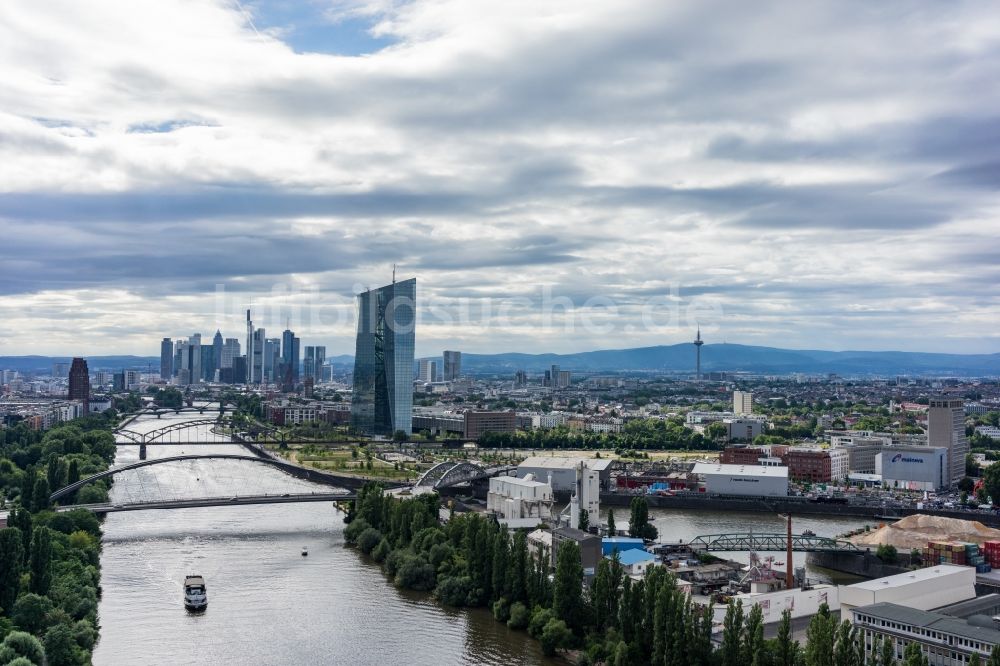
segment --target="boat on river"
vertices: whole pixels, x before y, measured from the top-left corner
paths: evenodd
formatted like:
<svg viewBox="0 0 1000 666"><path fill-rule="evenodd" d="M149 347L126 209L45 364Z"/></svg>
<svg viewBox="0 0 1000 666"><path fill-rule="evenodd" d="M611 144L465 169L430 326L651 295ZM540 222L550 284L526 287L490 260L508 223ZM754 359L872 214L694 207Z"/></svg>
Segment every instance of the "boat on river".
<svg viewBox="0 0 1000 666"><path fill-rule="evenodd" d="M190 611L199 611L204 610L207 606L207 590L203 576L193 575L189 575L185 577L184 586L184 604L186 609Z"/></svg>

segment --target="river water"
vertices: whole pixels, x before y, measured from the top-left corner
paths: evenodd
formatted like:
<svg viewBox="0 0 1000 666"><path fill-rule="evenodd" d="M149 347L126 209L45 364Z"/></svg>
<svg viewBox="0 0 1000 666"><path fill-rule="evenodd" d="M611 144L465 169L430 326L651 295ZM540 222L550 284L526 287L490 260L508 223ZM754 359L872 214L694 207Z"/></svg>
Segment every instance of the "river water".
<svg viewBox="0 0 1000 666"><path fill-rule="evenodd" d="M428 595L397 590L377 568L343 545L343 515L326 502L320 503L215 507L110 513L104 525L102 562L101 639L94 653L94 664L238 664L242 666L261 664L485 664L552 664L524 632L510 631L484 610L456 610L443 607ZM225 496L327 490L260 464L240 461L186 461L147 467L120 476L112 489L112 502L192 496ZM698 534L734 531L783 531L783 521L775 515L650 510L650 514L663 539L688 539ZM183 610L181 584L188 573L205 576L209 595L209 609L198 615ZM235 444L148 446L149 459L187 453L247 453ZM810 518L796 522L796 530L811 528L819 535L832 536L863 523L859 520ZM139 419L128 428L146 432L170 422L197 418L186 414ZM138 460L138 446L119 446L116 465ZM206 429L191 438L213 440ZM615 512L620 525L628 518ZM809 573L823 579L823 571Z"/></svg>

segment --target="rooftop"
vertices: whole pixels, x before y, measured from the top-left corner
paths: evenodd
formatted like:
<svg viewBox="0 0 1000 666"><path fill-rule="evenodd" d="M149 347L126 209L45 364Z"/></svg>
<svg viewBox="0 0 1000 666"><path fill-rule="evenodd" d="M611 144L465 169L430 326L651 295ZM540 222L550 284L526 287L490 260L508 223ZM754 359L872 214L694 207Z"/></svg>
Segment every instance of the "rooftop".
<svg viewBox="0 0 1000 666"><path fill-rule="evenodd" d="M696 474L714 474L737 475L762 476L788 478L788 468L785 466L769 466L709 463L696 463L692 471Z"/></svg>
<svg viewBox="0 0 1000 666"><path fill-rule="evenodd" d="M860 614L944 633L953 635L988 644L1000 644L1000 630L990 627L971 624L965 620L950 616L934 611L923 611L885 602L854 609L855 617Z"/></svg>
<svg viewBox="0 0 1000 666"><path fill-rule="evenodd" d="M631 565L643 562L653 561L656 559L654 555L644 550L637 549L633 549L622 552L618 551L619 562L624 565ZM605 558L610 559L613 557L609 555Z"/></svg>
<svg viewBox="0 0 1000 666"><path fill-rule="evenodd" d="M588 468L599 471L605 470L612 464L613 460L609 458L586 458L551 456L531 456L522 461L518 466L527 468L534 467L552 469L573 469L577 467L580 462L584 462Z"/></svg>
<svg viewBox="0 0 1000 666"><path fill-rule="evenodd" d="M907 586L949 575L954 575L975 570L965 566L943 564L933 567L918 569L904 573L872 580L863 581L846 587L874 591Z"/></svg>

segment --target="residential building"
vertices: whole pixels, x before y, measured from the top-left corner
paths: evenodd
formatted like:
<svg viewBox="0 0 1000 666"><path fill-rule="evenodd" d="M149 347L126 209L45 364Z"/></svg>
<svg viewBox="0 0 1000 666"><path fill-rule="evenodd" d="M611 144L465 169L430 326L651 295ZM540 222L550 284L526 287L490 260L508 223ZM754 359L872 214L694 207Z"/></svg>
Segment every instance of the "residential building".
<svg viewBox="0 0 1000 666"><path fill-rule="evenodd" d="M437 361L429 359L419 359L418 376L417 380L426 383L432 383L437 381Z"/></svg>
<svg viewBox="0 0 1000 666"><path fill-rule="evenodd" d="M124 370L124 390L131 391L131 390L140 388L141 384L141 372L137 370Z"/></svg>
<svg viewBox="0 0 1000 666"><path fill-rule="evenodd" d="M489 411L470 411L464 413L464 437L468 439L477 439L486 432L515 432L517 425L516 413L512 411L503 411L499 412Z"/></svg>
<svg viewBox="0 0 1000 666"><path fill-rule="evenodd" d="M90 385L88 366L86 360L82 358L73 358L68 372L69 376L68 399L74 401L80 401L83 405L84 414L89 411Z"/></svg>
<svg viewBox="0 0 1000 666"><path fill-rule="evenodd" d="M816 483L840 482L849 475L849 453L844 449L827 449L807 447L792 447L787 450L784 459L788 467L789 477L795 480Z"/></svg>
<svg viewBox="0 0 1000 666"><path fill-rule="evenodd" d="M928 444L933 447L947 447L950 469L949 483L955 483L965 477L965 458L969 451L969 444L965 434L965 420L964 401L960 398L934 398L929 401L928 418Z"/></svg>
<svg viewBox="0 0 1000 666"><path fill-rule="evenodd" d="M412 395L415 331L416 279L410 279L366 291L358 295L358 323L352 397L352 426L366 433L391 435L398 429L410 435L412 428Z"/></svg>
<svg viewBox="0 0 1000 666"><path fill-rule="evenodd" d="M173 341L168 337L164 337L161 342L160 365L160 378L165 381L169 381L173 374L173 362L174 358Z"/></svg>
<svg viewBox="0 0 1000 666"><path fill-rule="evenodd" d="M453 381L457 379L461 376L461 351L443 351L443 381Z"/></svg>
<svg viewBox="0 0 1000 666"><path fill-rule="evenodd" d="M733 413L738 416L753 413L753 408L752 404L753 400L753 396L752 392L738 391L733 391Z"/></svg>

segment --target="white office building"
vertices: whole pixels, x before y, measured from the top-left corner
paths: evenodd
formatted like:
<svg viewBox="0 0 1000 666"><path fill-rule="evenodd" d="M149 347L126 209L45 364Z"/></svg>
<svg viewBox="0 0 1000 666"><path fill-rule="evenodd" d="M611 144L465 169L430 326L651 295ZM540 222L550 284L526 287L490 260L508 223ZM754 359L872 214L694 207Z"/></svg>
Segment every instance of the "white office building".
<svg viewBox="0 0 1000 666"><path fill-rule="evenodd" d="M876 467L875 474L881 476L883 483L889 487L920 491L933 491L950 486L948 454L948 450L943 447L919 446L899 446L886 448L876 455Z"/></svg>

